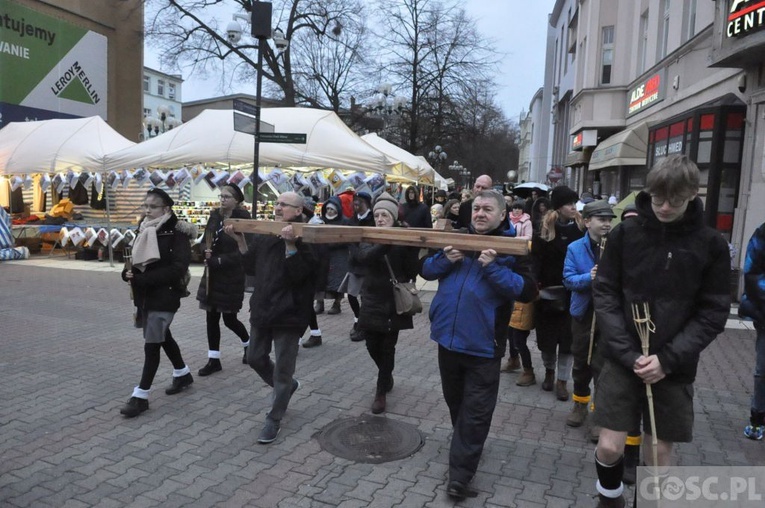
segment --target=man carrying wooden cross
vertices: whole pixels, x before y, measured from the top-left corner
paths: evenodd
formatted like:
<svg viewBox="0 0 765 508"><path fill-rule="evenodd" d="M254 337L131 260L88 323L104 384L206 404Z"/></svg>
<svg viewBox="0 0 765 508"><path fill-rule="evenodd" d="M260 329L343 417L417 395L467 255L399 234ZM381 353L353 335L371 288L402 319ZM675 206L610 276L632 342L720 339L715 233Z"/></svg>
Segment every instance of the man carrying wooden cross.
<svg viewBox="0 0 765 508"><path fill-rule="evenodd" d="M475 496L468 486L476 471L491 422L498 394L501 361L504 355L506 330L515 300L530 302L537 296L537 288L526 259L505 255L498 255L495 249L485 248L479 252L464 252L452 246L447 246L423 262L421 276L428 280L438 279L439 286L430 308L431 338L438 343L438 358L444 396L449 408L454 431L450 450L448 495L457 499ZM506 204L501 194L493 190L482 190L473 199L472 218L468 236L502 237L506 233L503 222L506 218ZM455 234L454 245L467 244Z"/></svg>
<svg viewBox="0 0 765 508"><path fill-rule="evenodd" d="M281 420L285 413L292 394L299 388L300 384L294 377L299 341L309 324L311 318L317 261L310 246L298 239L291 223L281 229L280 236L255 235L248 247L242 233L234 233L234 226L228 224L224 229L227 233L233 235L243 256L243 265L247 274L254 275L254 290L250 300L250 343L247 353L247 362L269 386L273 387L273 403L257 442L263 444L274 442L279 432ZM280 195L274 207L275 220L289 223L300 222L303 208L303 197L293 192L287 192ZM275 363L268 357L273 347L275 356Z"/></svg>

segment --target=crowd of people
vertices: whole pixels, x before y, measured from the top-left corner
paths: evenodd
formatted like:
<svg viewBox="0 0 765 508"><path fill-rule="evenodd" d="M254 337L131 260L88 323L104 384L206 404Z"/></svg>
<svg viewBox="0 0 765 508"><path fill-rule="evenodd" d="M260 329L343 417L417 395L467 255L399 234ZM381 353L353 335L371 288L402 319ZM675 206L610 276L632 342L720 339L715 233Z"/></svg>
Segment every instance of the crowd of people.
<svg viewBox="0 0 765 508"><path fill-rule="evenodd" d="M634 482L642 431L644 463L659 468L668 466L673 443L692 440L693 384L700 353L724 328L730 307L728 246L719 233L704 225L697 166L685 156L669 156L648 172L646 189L620 214L621 224L612 229L613 203L588 196L585 202L568 186L554 187L547 197L541 190L526 198L502 196L487 174L478 177L468 198L437 192L430 211L414 186L406 190L403 203L385 192L376 198L362 192L329 198L315 216L313 200L295 192L281 193L274 207L276 220L286 223L278 236L241 234L222 222L227 218L248 218L237 186L222 186L220 208L212 212L204 234L205 274L196 293L200 308L207 313L208 362L197 374L205 376L222 371L220 319L240 339L245 361L273 391L273 400L257 442L274 442L291 397L301 385L294 376L300 338L310 326L311 336L302 344L305 349L323 344L315 315L323 313L338 314L346 297L355 318L349 339L364 342L378 373L370 410L376 414L386 411L387 398L394 385L395 355L399 332L413 327L412 316L396 313L390 281L438 280L438 288L429 309L431 339L436 342L442 389L454 430L450 445L447 493L456 500L476 495L469 486L477 470L496 404L502 371L520 372L515 384L523 388L537 384L527 339L534 329L545 372L540 388L562 401L574 401L564 424L580 428L590 418L598 481L599 507L624 506L623 483ZM145 342L145 361L141 380L121 412L130 418L146 411L162 348L173 365L173 380L166 394L180 393L194 381L169 328L186 289L182 282L190 260L190 234L172 212L172 199L158 188L148 191L131 266L123 270L123 279L131 285ZM430 228L439 219L446 219L455 230L454 244L419 256L419 248L380 244L308 244L296 235L292 224L299 222L343 226ZM762 439L765 422L765 304L765 235L760 228L753 238L747 258L747 290L742 309L758 323L756 387L746 437ZM508 256L489 249L470 251L461 248L460 234L523 238L531 243L529 256ZM251 277L249 332L236 316L243 304L245 273ZM640 335L643 324L650 330L650 338Z"/></svg>

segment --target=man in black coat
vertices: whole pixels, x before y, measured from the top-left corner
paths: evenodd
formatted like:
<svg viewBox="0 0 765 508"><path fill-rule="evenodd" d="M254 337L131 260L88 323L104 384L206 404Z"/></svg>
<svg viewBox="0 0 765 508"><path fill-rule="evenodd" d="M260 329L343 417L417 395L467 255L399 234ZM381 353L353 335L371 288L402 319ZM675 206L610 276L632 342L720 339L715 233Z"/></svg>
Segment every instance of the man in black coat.
<svg viewBox="0 0 765 508"><path fill-rule="evenodd" d="M414 228L432 228L432 220L429 207L425 204L420 202L416 186L410 186L405 193L405 203L399 208L403 213L402 220L406 226Z"/></svg>
<svg viewBox="0 0 765 508"><path fill-rule="evenodd" d="M258 443L265 444L275 441L280 429L280 422L286 411L290 398L301 384L293 378L300 339L308 326L311 318L317 261L311 247L297 238L291 225L286 225L279 236L255 235L248 247L242 234L234 234L232 226L226 226L225 231L236 238L246 272L254 276L254 291L250 299L250 313L251 335L247 355L247 362L274 391L272 407L266 418L266 422L258 438ZM301 222L304 203L303 197L293 192L288 192L280 195L274 207L276 221L291 222ZM273 347L275 362L268 357Z"/></svg>

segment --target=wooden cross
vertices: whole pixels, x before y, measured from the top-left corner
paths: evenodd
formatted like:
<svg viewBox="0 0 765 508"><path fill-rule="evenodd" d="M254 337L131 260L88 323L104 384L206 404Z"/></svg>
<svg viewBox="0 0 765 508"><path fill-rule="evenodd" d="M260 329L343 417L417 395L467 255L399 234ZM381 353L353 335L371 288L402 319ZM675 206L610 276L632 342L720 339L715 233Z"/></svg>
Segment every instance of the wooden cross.
<svg viewBox="0 0 765 508"><path fill-rule="evenodd" d="M321 244L328 243L353 243L364 242L438 249L453 245L458 250L479 252L486 249L494 249L498 254L519 255L527 255L530 249L528 240L516 238L497 236L459 234L443 230L410 228L386 228L351 226L313 225L302 223L294 223L241 219L226 219L224 224L233 226L235 232L244 233L279 235L286 225L291 224L296 236L301 237L304 242Z"/></svg>

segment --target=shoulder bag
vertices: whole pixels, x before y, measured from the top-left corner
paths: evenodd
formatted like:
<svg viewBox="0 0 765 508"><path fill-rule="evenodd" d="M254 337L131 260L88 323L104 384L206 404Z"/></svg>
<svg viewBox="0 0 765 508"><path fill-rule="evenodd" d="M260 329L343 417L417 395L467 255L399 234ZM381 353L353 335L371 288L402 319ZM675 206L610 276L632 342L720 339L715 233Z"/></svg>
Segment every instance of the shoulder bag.
<svg viewBox="0 0 765 508"><path fill-rule="evenodd" d="M414 282L398 282L392 269L387 254L384 257L390 276L390 280L393 287L393 295L397 314L401 315L410 316L420 313L423 309L422 304L418 296L418 291Z"/></svg>

